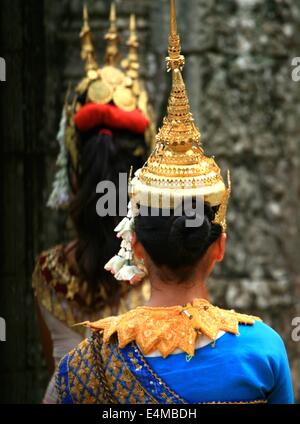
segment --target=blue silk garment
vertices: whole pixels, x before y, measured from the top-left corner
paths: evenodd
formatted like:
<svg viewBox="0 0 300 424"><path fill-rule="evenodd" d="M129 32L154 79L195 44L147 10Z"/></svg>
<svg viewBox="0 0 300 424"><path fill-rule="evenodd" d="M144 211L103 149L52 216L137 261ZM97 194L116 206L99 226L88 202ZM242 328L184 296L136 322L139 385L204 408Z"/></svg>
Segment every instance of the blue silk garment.
<svg viewBox="0 0 300 424"><path fill-rule="evenodd" d="M289 404L294 402L293 390L288 360L284 344L281 338L273 329L261 322L256 322L254 326L239 325L240 336L226 333L214 343L197 349L195 356L189 361L185 353L172 355L165 359L160 357L146 358L151 367L173 390L190 403L219 401L220 402L246 402L250 399L266 399L269 404Z"/></svg>
<svg viewBox="0 0 300 424"><path fill-rule="evenodd" d="M106 345L99 333L95 333L61 361L57 375L57 386L59 402L67 404L77 403L164 404L229 403L237 404L242 403L293 403L293 392L289 367L286 351L280 336L268 326L258 321L252 326L239 325L240 336L227 333L218 338L216 342L197 349L194 358L187 357L185 353L174 354L165 359L161 357L144 357L136 343L130 343L124 349L119 349L117 337Z"/></svg>

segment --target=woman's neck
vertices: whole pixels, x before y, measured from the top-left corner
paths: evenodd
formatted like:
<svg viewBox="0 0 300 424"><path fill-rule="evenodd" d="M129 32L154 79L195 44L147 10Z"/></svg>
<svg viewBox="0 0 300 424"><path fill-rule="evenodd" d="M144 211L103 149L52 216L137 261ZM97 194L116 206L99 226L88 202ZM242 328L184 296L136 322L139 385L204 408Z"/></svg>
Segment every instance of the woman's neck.
<svg viewBox="0 0 300 424"><path fill-rule="evenodd" d="M205 283L201 281L181 283L166 283L150 278L151 286L151 296L150 300L147 305L151 307L167 307L188 304L186 303L190 303L195 299L204 299L209 300L208 292L206 288Z"/></svg>

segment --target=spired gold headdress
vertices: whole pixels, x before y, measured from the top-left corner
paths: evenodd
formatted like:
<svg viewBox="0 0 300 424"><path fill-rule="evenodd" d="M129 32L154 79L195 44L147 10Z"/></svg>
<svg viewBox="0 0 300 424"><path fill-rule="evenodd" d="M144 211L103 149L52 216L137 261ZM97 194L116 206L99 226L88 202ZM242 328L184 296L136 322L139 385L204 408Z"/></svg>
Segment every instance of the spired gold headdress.
<svg viewBox="0 0 300 424"><path fill-rule="evenodd" d="M60 152L57 162L58 170L54 180L52 193L48 202L48 206L54 209L64 208L68 206L70 189L66 167L68 162L68 153L70 154L74 168L78 166L78 159L76 139L76 130L74 122L74 115L87 103L93 103L97 105L106 105L113 104L122 111L135 113L137 108L144 121L147 121L147 126L144 132L145 139L148 146L152 150L155 138L155 118L149 101L147 92L140 77L140 67L138 53L139 45L134 14L130 19L130 34L127 44L129 57L120 64L119 44L120 40L118 34L116 8L112 2L110 11L109 28L104 38L107 44L105 54L104 65L100 68L97 62L91 28L89 22L89 15L87 5L83 6L83 25L80 33L81 45L81 57L85 64L85 75L76 88L76 93L71 102L67 101L64 105L58 138L60 146ZM146 153L144 147L138 147L133 154L140 157ZM130 131L130 125L121 129ZM141 131L136 128L134 132ZM135 119L140 118L136 115Z"/></svg>
<svg viewBox="0 0 300 424"><path fill-rule="evenodd" d="M130 280L132 283L144 277L145 273L136 261L131 252L130 234L133 230L134 221L132 216L135 212L135 205L141 205L155 207L163 207L164 203L163 199L167 199L174 208L186 198L200 198L214 207L218 207L214 222L222 226L222 230L226 232L226 212L231 189L230 176L228 171L228 189L224 183L220 169L213 158L206 156L200 142L201 135L192 115L184 82L181 71L185 63L184 57L181 53L181 44L177 29L175 6L175 0L171 0L171 17L169 43L167 62L167 68L172 74L172 87L169 99L167 113L162 126L156 137L156 147L143 168L137 172L130 184L131 209L128 216L123 220L116 230L123 239L120 252L107 264L106 269L115 274L115 278L119 280Z"/></svg>
<svg viewBox="0 0 300 424"><path fill-rule="evenodd" d="M184 198L201 196L214 207L228 202L230 187L226 189L220 170L214 159L206 156L200 143L201 134L194 121L181 71L185 63L184 58L181 54L180 38L177 31L175 8L175 1L171 0L171 21L167 62L167 68L172 74L172 90L169 98L167 114L156 138L156 147L145 165L131 184L131 194L133 198L139 196L139 203L149 206L155 201L161 206L161 198L169 196L173 205ZM218 216L218 220L223 222L225 228L225 222L222 216ZM219 209L221 215L221 210L226 213L223 207Z"/></svg>

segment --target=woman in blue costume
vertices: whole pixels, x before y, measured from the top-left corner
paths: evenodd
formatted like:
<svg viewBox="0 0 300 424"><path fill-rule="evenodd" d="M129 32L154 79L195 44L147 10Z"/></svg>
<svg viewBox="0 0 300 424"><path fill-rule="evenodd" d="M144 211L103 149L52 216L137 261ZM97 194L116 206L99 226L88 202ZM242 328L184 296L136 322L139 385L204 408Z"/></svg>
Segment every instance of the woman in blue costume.
<svg viewBox="0 0 300 424"><path fill-rule="evenodd" d="M176 23L174 0L171 0L171 30L167 62L173 81L167 115L157 137L156 147L146 164L135 176L130 185L131 204L128 216L117 228L118 236L123 239L120 252L107 264L106 269L133 283L144 277L146 270L151 284L151 298L147 306L137 308L123 315L85 324L93 331L92 336L62 359L56 375L57 390L60 403L121 403L193 404L200 403L293 403L293 392L287 356L283 341L277 333L258 318L221 309L209 303L205 284L217 262L223 261L226 241L226 213L230 192L230 178L226 188L219 169L213 158L206 157L200 144L200 134L192 117L181 71L184 64Z"/></svg>

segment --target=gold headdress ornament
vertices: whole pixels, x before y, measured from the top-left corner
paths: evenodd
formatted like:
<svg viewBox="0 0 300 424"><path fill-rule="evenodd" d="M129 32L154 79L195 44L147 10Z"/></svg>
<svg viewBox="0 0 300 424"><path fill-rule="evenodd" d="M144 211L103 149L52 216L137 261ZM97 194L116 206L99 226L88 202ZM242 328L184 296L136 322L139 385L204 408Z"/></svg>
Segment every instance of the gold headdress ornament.
<svg viewBox="0 0 300 424"><path fill-rule="evenodd" d="M195 199L200 198L215 207L219 207L215 216L214 223L221 225L224 232L226 231L226 212L231 188L230 177L228 172L228 189L225 185L220 170L214 159L206 156L200 144L200 133L193 119L181 71L185 63L184 57L181 53L180 38L177 31L175 8L175 1L171 0L171 19L167 65L168 71L172 72L172 88L168 104L167 115L164 119L163 125L156 137L156 145L155 149L142 169L137 172L129 185L131 201L128 215L115 230L119 237L123 239L119 253L106 264L105 269L113 273L118 281L129 281L133 284L143 279L146 275L146 271L141 263L134 257L131 246L132 233L134 229L134 219L137 205L160 208L169 206L175 208L186 198Z"/></svg>
<svg viewBox="0 0 300 424"><path fill-rule="evenodd" d="M84 5L83 14L83 26L81 31L80 36L82 43L81 56L82 60L86 62L85 69L87 76L90 71L97 71L98 67L97 62L95 56L95 52L92 39L92 34L89 23L89 17L88 12L87 5Z"/></svg>
<svg viewBox="0 0 300 424"><path fill-rule="evenodd" d="M107 42L107 45L105 57L105 61L106 65L115 66L117 65L119 57L119 37L118 33L116 19L117 21L116 8L116 7L114 3L112 3L110 13L110 25L109 29L104 38Z"/></svg>
<svg viewBox="0 0 300 424"><path fill-rule="evenodd" d="M137 80L139 77L139 69L140 69L138 53L139 43L136 28L136 18L134 14L131 14L130 19L129 29L130 33L129 32L129 37L126 44L128 48L128 54L127 59L122 62L122 65L127 72L127 75L133 79L133 80Z"/></svg>
<svg viewBox="0 0 300 424"><path fill-rule="evenodd" d="M194 121L181 71L185 63L184 57L181 53L180 39L177 29L175 6L175 1L171 0L171 12L169 44L167 62L167 68L172 74L172 88L168 104L167 114L163 121L163 125L156 137L156 148L143 168L132 181L130 190L134 201L136 197L138 203L146 205L160 206L162 202L161 198L168 195L175 208L177 202L187 197L191 198L201 196L213 206L221 205L216 220L222 222L224 231L226 227L225 219L227 204L231 188L226 189L220 170L214 159L206 156L200 143L201 134Z"/></svg>
<svg viewBox="0 0 300 424"><path fill-rule="evenodd" d="M126 44L128 48L128 56L123 60L121 65L125 72L127 79L128 87L136 98L137 106L149 120L150 124L145 135L147 144L153 149L155 145L155 137L156 133L155 116L154 112L150 104L148 94L140 75L140 66L138 50L139 50L139 43L136 25L136 18L135 14L131 14L129 28L129 37Z"/></svg>

